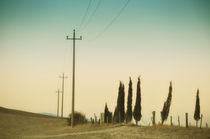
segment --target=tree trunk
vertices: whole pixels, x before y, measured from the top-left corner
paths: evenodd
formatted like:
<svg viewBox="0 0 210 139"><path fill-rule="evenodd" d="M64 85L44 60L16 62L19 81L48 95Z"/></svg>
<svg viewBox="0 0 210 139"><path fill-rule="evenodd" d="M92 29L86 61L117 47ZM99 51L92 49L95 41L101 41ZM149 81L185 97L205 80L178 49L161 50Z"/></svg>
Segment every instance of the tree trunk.
<svg viewBox="0 0 210 139"><path fill-rule="evenodd" d="M196 127L198 127L198 120L196 120Z"/></svg>
<svg viewBox="0 0 210 139"><path fill-rule="evenodd" d="M136 119L136 124L137 126L138 122Z"/></svg>

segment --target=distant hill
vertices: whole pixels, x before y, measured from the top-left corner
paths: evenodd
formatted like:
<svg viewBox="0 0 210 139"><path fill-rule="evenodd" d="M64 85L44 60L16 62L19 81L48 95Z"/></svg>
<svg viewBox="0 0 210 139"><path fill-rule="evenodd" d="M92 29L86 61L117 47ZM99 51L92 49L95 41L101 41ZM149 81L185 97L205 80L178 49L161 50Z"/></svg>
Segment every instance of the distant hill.
<svg viewBox="0 0 210 139"><path fill-rule="evenodd" d="M42 112L40 113L39 114L50 116L55 117L58 115L54 114L45 112Z"/></svg>
<svg viewBox="0 0 210 139"><path fill-rule="evenodd" d="M9 109L8 108L0 107L0 113L3 113L14 114L27 116L38 117L55 117L55 115L48 113L35 113L23 111L19 110Z"/></svg>

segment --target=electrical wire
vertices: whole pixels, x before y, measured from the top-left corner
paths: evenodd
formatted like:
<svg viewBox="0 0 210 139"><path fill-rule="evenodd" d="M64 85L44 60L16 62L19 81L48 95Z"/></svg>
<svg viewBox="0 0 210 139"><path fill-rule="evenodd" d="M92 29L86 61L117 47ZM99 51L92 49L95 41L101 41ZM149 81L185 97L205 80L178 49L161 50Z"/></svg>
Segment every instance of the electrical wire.
<svg viewBox="0 0 210 139"><path fill-rule="evenodd" d="M99 0L96 6L96 7L88 19L86 24L85 25L81 30L82 31L84 31L92 20L94 16L100 5L102 0Z"/></svg>
<svg viewBox="0 0 210 139"><path fill-rule="evenodd" d="M90 7L92 0L89 0L88 6L84 15L82 19L79 27L78 30L79 31L84 23L86 17Z"/></svg>
<svg viewBox="0 0 210 139"><path fill-rule="evenodd" d="M111 23L110 21L108 25L107 23L107 26L95 37L92 41L96 40L97 39L101 36L103 35L101 34L104 34L112 25L122 13L125 9L129 3L130 1L131 0L127 0L127 1L123 6L118 13L111 21Z"/></svg>

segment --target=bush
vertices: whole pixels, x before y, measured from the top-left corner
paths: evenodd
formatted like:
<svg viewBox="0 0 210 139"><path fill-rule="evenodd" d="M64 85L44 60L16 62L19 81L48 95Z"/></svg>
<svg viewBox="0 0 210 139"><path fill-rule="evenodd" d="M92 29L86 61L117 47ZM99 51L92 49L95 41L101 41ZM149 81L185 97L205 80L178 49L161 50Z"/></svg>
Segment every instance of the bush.
<svg viewBox="0 0 210 139"><path fill-rule="evenodd" d="M87 122L87 120L84 114L80 112L75 111L74 114L74 123L75 125L80 124L88 123ZM69 121L70 126L71 124L71 120L72 114L69 114L69 118L70 116Z"/></svg>

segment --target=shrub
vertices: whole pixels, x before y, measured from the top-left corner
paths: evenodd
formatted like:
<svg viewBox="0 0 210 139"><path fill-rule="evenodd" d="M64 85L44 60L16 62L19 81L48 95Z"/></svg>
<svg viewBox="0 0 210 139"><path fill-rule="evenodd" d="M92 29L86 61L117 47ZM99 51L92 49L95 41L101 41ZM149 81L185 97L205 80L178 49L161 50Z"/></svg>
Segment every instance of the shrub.
<svg viewBox="0 0 210 139"><path fill-rule="evenodd" d="M83 124L87 122L87 120L84 114L80 112L75 111L74 114L74 123L75 125L79 124ZM70 116L69 121L70 126L71 124L71 120L72 114L69 114L69 118Z"/></svg>

